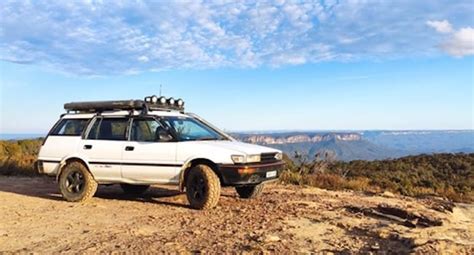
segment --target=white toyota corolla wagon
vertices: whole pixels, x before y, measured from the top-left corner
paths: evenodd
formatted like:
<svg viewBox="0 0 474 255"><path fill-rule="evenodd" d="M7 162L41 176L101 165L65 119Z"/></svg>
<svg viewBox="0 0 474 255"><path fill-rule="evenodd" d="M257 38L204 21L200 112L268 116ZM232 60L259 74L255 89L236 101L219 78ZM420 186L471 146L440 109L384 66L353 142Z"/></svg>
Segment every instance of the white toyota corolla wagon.
<svg viewBox="0 0 474 255"><path fill-rule="evenodd" d="M146 191L151 184L166 184L179 185L180 190L185 191L191 207L198 209L212 208L218 203L221 186L233 186L241 198L252 198L261 193L265 182L276 180L284 166L281 151L256 145L239 142L196 115L184 112L184 101L171 98L153 96L140 100L81 102L69 103L64 106L66 112L50 131L41 148L36 165L39 173L56 176L60 191L67 201L81 202L93 197L99 184L120 184L124 192L137 195Z"/></svg>

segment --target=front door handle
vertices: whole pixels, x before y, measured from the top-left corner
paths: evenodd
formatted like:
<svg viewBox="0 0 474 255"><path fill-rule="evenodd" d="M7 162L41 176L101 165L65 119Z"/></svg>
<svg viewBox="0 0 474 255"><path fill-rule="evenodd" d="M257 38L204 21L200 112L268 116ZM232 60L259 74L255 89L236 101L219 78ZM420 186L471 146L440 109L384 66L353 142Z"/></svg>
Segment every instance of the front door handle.
<svg viewBox="0 0 474 255"><path fill-rule="evenodd" d="M84 147L82 147L86 150L88 150L92 149L93 146L91 145L84 145Z"/></svg>
<svg viewBox="0 0 474 255"><path fill-rule="evenodd" d="M132 146L126 146L125 149L125 151L133 151L134 149L134 147Z"/></svg>

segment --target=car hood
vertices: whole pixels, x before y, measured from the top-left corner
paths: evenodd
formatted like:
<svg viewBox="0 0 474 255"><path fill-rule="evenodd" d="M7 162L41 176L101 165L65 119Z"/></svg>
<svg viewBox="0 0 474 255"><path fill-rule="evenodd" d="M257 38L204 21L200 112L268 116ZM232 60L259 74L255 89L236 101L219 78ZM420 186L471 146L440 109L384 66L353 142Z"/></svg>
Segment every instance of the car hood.
<svg viewBox="0 0 474 255"><path fill-rule="evenodd" d="M276 153L281 152L280 150L258 145L246 143L235 141L200 141L195 143L203 144L217 148L234 151L237 153L245 154L249 155L265 153Z"/></svg>

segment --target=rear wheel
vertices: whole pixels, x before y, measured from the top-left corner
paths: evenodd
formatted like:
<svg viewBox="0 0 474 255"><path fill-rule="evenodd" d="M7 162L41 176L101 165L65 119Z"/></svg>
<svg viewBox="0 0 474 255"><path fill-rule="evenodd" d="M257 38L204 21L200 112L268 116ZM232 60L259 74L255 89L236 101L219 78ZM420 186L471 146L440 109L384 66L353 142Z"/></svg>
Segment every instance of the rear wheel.
<svg viewBox="0 0 474 255"><path fill-rule="evenodd" d="M220 197L220 191L221 187L219 178L209 166L205 165L198 165L187 171L190 171L187 177L186 182L186 195L191 207L195 209L208 209L212 208L216 206Z"/></svg>
<svg viewBox="0 0 474 255"><path fill-rule="evenodd" d="M87 169L82 163L78 162L71 162L66 165L64 169L61 173L59 179L59 185L60 191L64 199L71 202L82 202L87 200L93 197L97 189L98 184L90 173Z"/></svg>
<svg viewBox="0 0 474 255"><path fill-rule="evenodd" d="M249 199L257 197L263 192L264 184L262 183L257 185L240 186L235 188L240 197L243 198Z"/></svg>
<svg viewBox="0 0 474 255"><path fill-rule="evenodd" d="M122 189L126 194L135 195L140 195L146 192L150 186L151 185L138 185L126 184L122 183L120 185Z"/></svg>

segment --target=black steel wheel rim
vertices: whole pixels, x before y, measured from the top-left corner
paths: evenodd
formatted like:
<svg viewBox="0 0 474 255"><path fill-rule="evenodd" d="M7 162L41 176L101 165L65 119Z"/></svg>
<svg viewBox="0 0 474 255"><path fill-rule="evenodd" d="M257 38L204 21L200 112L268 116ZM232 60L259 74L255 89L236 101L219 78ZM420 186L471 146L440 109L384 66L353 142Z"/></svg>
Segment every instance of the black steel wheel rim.
<svg viewBox="0 0 474 255"><path fill-rule="evenodd" d="M204 199L207 191L204 178L200 176L197 176L193 178L191 188L191 192L192 196L195 200L200 201Z"/></svg>
<svg viewBox="0 0 474 255"><path fill-rule="evenodd" d="M69 173L66 178L66 187L68 192L73 193L80 193L83 191L85 183L84 176L81 172L77 171L73 171Z"/></svg>

